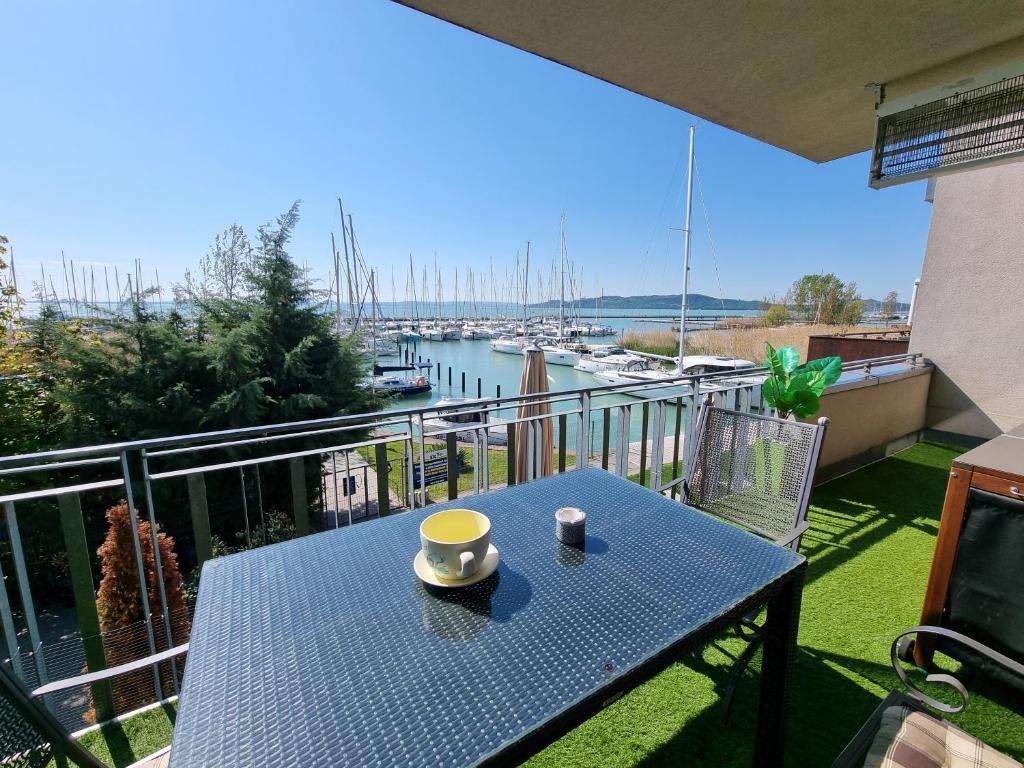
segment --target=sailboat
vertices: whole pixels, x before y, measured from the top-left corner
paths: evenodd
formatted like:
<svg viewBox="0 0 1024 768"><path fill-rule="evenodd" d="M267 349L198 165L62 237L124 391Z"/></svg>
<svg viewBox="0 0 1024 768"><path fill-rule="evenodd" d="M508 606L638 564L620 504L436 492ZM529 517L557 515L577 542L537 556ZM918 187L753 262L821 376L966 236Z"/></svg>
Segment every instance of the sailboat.
<svg viewBox="0 0 1024 768"><path fill-rule="evenodd" d="M565 240L564 227L565 219L564 214L560 220L560 289L558 331L557 340L543 337L534 340L531 346L539 349L544 353L545 361L550 364L572 366L579 364L581 356L580 352L564 347L566 325L565 320Z"/></svg>
<svg viewBox="0 0 1024 768"><path fill-rule="evenodd" d="M686 306L691 243L692 199L694 162L695 128L691 125L689 135L688 173L684 238L683 273L679 351L675 369L671 370L644 369L635 371L631 365L621 370L604 370L593 373L595 379L605 384L633 384L637 385L666 383L685 375L740 370L754 367L754 362L721 356L707 356L703 355L689 356L685 355L686 335ZM686 383L681 383L677 386L654 387L641 391L625 393L635 397L648 398L688 395L692 393L692 387ZM708 389L720 388L711 384Z"/></svg>

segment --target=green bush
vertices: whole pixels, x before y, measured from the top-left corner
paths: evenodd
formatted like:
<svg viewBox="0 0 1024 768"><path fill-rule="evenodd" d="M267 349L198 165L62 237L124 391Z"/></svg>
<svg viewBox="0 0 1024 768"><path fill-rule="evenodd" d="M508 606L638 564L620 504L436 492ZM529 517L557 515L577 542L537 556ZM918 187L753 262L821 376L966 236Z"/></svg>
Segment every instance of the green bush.
<svg viewBox="0 0 1024 768"><path fill-rule="evenodd" d="M763 319L766 327L779 327L790 321L790 313L786 306L782 304L773 304L764 312Z"/></svg>

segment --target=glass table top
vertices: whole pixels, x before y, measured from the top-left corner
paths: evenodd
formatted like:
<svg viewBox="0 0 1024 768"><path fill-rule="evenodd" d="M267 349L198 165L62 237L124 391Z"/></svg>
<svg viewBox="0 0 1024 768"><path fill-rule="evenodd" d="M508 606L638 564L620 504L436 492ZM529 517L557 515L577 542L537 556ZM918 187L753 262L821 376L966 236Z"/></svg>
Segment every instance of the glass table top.
<svg viewBox="0 0 1024 768"><path fill-rule="evenodd" d="M600 469L582 469L526 484L209 561L203 572L172 749L171 766L468 765L523 737L602 687L800 567L804 558ZM414 576L412 564L419 547L418 525L427 514L454 506L480 510L492 520L491 539L501 553L498 572L476 585L449 590L426 586ZM554 511L565 505L586 511L586 544L574 549L556 541Z"/></svg>

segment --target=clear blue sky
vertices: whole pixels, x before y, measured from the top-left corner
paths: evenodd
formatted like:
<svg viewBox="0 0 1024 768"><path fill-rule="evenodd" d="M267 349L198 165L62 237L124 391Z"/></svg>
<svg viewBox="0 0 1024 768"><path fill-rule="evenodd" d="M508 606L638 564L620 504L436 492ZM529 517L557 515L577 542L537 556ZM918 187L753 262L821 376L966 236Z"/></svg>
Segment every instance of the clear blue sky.
<svg viewBox="0 0 1024 768"><path fill-rule="evenodd" d="M683 166L690 115L382 0L336 1L295 3L11 2L0 11L5 48L0 78L0 231L11 238L22 275L58 268L61 248L78 263L119 265L122 272L139 256L148 276L158 269L165 285L177 279L206 251L215 233L236 221L251 231L301 198L303 215L291 254L326 277L330 268L330 232L339 232L335 197L343 197L365 253L379 271L389 299L392 264L401 295L410 251L420 268L437 254L450 294L454 268L485 270L491 257L501 277L528 240L546 271L557 252L559 215L565 212L568 254L583 269L585 293L627 294L679 292L681 243ZM753 298L784 290L802 273L826 270L857 281L867 298L896 289L905 301L922 262L930 214L922 182L880 191L868 190L866 154L821 166L698 119L698 168L726 297ZM691 291L720 294L702 210L697 196Z"/></svg>

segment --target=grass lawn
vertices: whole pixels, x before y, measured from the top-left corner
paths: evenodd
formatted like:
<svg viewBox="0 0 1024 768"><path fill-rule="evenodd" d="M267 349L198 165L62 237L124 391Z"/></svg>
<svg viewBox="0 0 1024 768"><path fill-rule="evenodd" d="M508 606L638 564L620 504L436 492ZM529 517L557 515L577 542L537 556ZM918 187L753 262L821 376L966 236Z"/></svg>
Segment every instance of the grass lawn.
<svg viewBox="0 0 1024 768"><path fill-rule="evenodd" d="M789 766L828 766L887 692L899 684L887 661L890 642L899 631L917 624L950 462L960 451L940 445L919 444L894 456L817 488L812 499L811 530L804 536L802 550L810 560L802 606L798 651L793 669L787 742ZM713 768L750 766L756 718L757 674L749 671L740 687L730 725L722 725L722 696L734 656L744 647L729 633L699 653L685 657L527 762L533 768L580 766L687 766ZM84 737L87 746L120 767L168 743L171 727L169 714L158 709L113 729ZM964 729L1018 759L1024 758L1024 718L973 692L967 711L950 719Z"/></svg>

